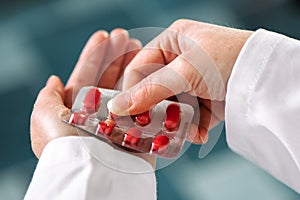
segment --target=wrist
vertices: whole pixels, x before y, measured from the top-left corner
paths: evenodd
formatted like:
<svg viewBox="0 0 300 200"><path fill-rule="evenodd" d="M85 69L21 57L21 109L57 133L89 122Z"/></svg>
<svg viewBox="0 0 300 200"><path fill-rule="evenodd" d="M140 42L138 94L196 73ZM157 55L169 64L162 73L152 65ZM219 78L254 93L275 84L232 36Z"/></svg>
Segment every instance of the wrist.
<svg viewBox="0 0 300 200"><path fill-rule="evenodd" d="M237 31L234 37L235 37L235 40L234 47L231 51L231 56L230 63L228 63L227 68L230 70L226 70L224 76L226 77L225 82L225 88L227 92L227 90L228 82L232 73L232 71L241 52L246 43L249 39L253 33L253 31L251 31L237 30ZM230 41L229 42L230 44Z"/></svg>

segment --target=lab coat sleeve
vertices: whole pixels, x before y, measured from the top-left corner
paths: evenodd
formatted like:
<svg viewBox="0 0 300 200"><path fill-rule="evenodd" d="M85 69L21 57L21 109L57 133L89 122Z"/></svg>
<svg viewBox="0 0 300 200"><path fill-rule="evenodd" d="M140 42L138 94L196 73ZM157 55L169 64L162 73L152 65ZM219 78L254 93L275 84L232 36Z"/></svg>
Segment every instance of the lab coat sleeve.
<svg viewBox="0 0 300 200"><path fill-rule="evenodd" d="M156 199L156 181L152 166L141 158L122 152L113 148L109 145L92 137L64 137L51 141L44 149L33 176L32 180L25 196L25 200L51 200L55 199L62 200L70 199L83 200L92 200L97 199L114 200L123 199L138 200L143 199L148 200L152 200Z"/></svg>
<svg viewBox="0 0 300 200"><path fill-rule="evenodd" d="M230 148L247 159L255 163L286 184L295 190L300 193L300 42L279 34L260 29L253 34L247 41L242 50L233 69L228 85L226 101L226 111L225 116L227 141Z"/></svg>

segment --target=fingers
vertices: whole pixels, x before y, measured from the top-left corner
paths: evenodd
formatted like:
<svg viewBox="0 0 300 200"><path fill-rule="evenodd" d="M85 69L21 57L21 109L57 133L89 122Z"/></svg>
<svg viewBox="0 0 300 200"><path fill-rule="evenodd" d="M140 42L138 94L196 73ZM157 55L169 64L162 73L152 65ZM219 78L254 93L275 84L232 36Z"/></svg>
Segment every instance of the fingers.
<svg viewBox="0 0 300 200"><path fill-rule="evenodd" d="M124 56L124 57L121 69L118 76L118 80L116 84L115 85L114 89L118 90L122 90L124 79L124 71L128 65L132 60L138 53L141 49L142 48L142 44L139 40L135 39L130 39L127 49L126 53Z"/></svg>
<svg viewBox="0 0 300 200"><path fill-rule="evenodd" d="M196 96L208 98L211 92L215 91L214 97L223 91L222 89L210 90L214 88L220 80L215 73L215 66L213 62L201 48L191 46L190 50L179 55L166 66L164 66L165 53L156 49L148 49L148 55L145 48L137 55L125 70L125 76L123 85L123 89L131 88L129 90L118 95L111 101L112 107L112 112L119 115L136 114L144 112L149 109L157 103L173 95L179 94L183 92L187 92ZM165 46L169 46L164 43L161 43Z"/></svg>
<svg viewBox="0 0 300 200"><path fill-rule="evenodd" d="M141 49L142 48L142 44L139 40L135 39L131 39L128 45L126 53L124 60L122 64L123 70L124 70L133 59L138 53Z"/></svg>
<svg viewBox="0 0 300 200"><path fill-rule="evenodd" d="M165 66L164 57L162 52L157 48L154 48L144 47L129 64L125 70L123 84L122 90L125 90L133 86L147 76L152 73L160 69Z"/></svg>
<svg viewBox="0 0 300 200"><path fill-rule="evenodd" d="M209 137L208 132L202 129L198 129L200 128L195 124L191 124L191 126L188 134L186 140L192 142L190 143L199 144L204 144L208 141Z"/></svg>
<svg viewBox="0 0 300 200"><path fill-rule="evenodd" d="M199 102L200 120L198 125L194 123L191 127L187 140L188 140L196 144L203 144L207 142L209 138L209 134L208 132L217 125L224 119L224 115L222 114L225 108L223 107L225 106L223 102L221 102L206 100L200 99Z"/></svg>
<svg viewBox="0 0 300 200"><path fill-rule="evenodd" d="M175 59L181 53L178 45L177 36L176 32L166 30L157 37L147 44L136 56L129 64L125 70L125 74L123 84L123 91L131 87L137 83L150 74L160 69Z"/></svg>
<svg viewBox="0 0 300 200"><path fill-rule="evenodd" d="M84 86L94 85L95 86L113 89L120 77L123 73L125 66L123 63L129 64L128 63L141 47L140 43L136 40L130 39L127 31L119 28L112 31L109 36L107 32L103 31L99 31L92 35L85 47L74 69L66 86L66 95L65 102L68 107L71 107L73 101L77 94L80 89ZM133 51L128 56L126 55L128 51Z"/></svg>
<svg viewBox="0 0 300 200"><path fill-rule="evenodd" d="M51 76L50 76L47 82L45 87L43 88L39 94L37 99L36 104L41 105L39 104L45 105L49 103L54 104L62 104L63 106L64 92L64 86L62 82L58 76L53 75Z"/></svg>
<svg viewBox="0 0 300 200"><path fill-rule="evenodd" d="M103 61L105 56L106 48L108 44L107 40L109 36L107 32L105 31L98 31L92 35L85 46L75 67L66 85L66 88L74 87L75 83L79 80L83 82L81 83L76 83L79 84L95 84L91 81L93 81L97 80L97 76L99 69L99 67ZM89 80L84 80L84 79L88 79Z"/></svg>
<svg viewBox="0 0 300 200"><path fill-rule="evenodd" d="M94 33L88 41L82 52L78 61L69 79L65 89L66 93L65 103L69 107L71 107L73 100L81 87L89 85L96 85L98 82L99 73L101 72L101 65L104 60L106 53L106 48L108 44L107 40L109 36L107 32L103 31L99 31Z"/></svg>
<svg viewBox="0 0 300 200"><path fill-rule="evenodd" d="M133 87L126 91L118 95L111 100L111 111L116 114L121 115L136 114L144 112L148 110L156 104L161 101L165 99L174 95L179 94L183 92L189 92L192 88L189 80L194 80L194 69L186 60L179 56L172 62L168 66L164 67L157 71L151 74L145 78Z"/></svg>
<svg viewBox="0 0 300 200"><path fill-rule="evenodd" d="M101 77L98 85L100 87L112 89L116 88L116 85L122 75L124 70L126 66L141 48L141 44L138 40L134 39L130 39L127 31L123 29L116 29L111 32L110 40L110 44L108 50L108 54L106 57L106 64L103 66L105 69L104 73L99 77Z"/></svg>
<svg viewBox="0 0 300 200"><path fill-rule="evenodd" d="M40 112L51 113L55 112L59 114L63 114L60 112L64 112L68 109L64 106L64 94L65 96L64 90L64 86L62 82L59 77L52 75L48 80L45 87L41 90L39 94L35 103L34 108Z"/></svg>
<svg viewBox="0 0 300 200"><path fill-rule="evenodd" d="M103 73L99 74L100 82L99 80L98 86L101 87L106 88L113 89L117 81L118 81L120 72L123 71L122 66L122 65L126 51L129 41L129 35L127 31L123 29L116 29L111 32L109 39L109 44L107 48L107 53L105 57L105 63L101 66L103 69Z"/></svg>

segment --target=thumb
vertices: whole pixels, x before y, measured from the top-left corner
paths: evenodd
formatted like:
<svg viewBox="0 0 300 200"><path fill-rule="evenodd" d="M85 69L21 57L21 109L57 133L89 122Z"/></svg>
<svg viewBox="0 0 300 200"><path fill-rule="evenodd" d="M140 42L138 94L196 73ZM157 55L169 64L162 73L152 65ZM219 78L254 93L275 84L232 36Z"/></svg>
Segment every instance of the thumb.
<svg viewBox="0 0 300 200"><path fill-rule="evenodd" d="M54 75L50 76L47 82L45 87L39 93L34 107L39 107L39 109L45 109L52 106L53 105L63 105L64 103L64 94L65 96L64 90L64 86L59 77L58 77Z"/></svg>
<svg viewBox="0 0 300 200"><path fill-rule="evenodd" d="M47 81L45 89L46 88L50 91L48 92L53 91L50 93L54 92L57 92L60 97L63 97L64 95L64 86L62 82L58 76L52 75L51 75Z"/></svg>
<svg viewBox="0 0 300 200"><path fill-rule="evenodd" d="M188 92L192 91L192 87L189 80L192 80L195 73L195 69L182 57L178 56L175 60L168 65L151 74L145 78L137 84L126 91L119 94L112 99L110 103L111 106L110 111L118 115L131 115L138 114L144 112L148 110L161 101L175 95L179 94L183 92Z"/></svg>
<svg viewBox="0 0 300 200"><path fill-rule="evenodd" d="M48 80L46 85L40 92L34 105L34 108L31 115L31 120L30 127L32 148L36 156L39 158L45 146L53 139L67 133L58 131L65 129L61 129L60 123L62 123L59 116L68 112L68 108L65 107L63 103L64 93L64 86L60 79L56 76L51 76Z"/></svg>

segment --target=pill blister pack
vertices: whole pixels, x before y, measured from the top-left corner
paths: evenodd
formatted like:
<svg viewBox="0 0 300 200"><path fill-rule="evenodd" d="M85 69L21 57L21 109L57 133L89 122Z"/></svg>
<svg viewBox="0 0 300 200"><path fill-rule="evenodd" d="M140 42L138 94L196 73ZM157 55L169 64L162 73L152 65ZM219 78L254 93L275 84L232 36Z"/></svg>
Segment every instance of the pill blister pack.
<svg viewBox="0 0 300 200"><path fill-rule="evenodd" d="M161 157L172 158L178 155L182 147L190 127L194 112L193 108L189 105L165 100L156 105L148 111L137 115L121 116L111 113L108 103L119 91L93 87L83 87L79 92L74 102L70 113L63 117L63 121L84 131L100 139L127 150L136 152L147 153Z"/></svg>

